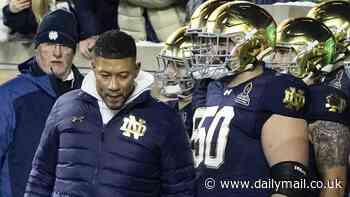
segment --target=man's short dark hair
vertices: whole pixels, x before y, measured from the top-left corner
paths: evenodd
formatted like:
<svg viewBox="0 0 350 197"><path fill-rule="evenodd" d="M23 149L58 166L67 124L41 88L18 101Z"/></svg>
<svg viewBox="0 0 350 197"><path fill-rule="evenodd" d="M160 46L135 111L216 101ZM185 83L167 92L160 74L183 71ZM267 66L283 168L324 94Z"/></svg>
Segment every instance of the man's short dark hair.
<svg viewBox="0 0 350 197"><path fill-rule="evenodd" d="M117 30L111 30L105 32L99 36L96 42L96 44L94 48L94 55L97 57L101 57L111 59L119 59L131 57L136 58L136 46L135 41L131 36L124 32Z"/></svg>

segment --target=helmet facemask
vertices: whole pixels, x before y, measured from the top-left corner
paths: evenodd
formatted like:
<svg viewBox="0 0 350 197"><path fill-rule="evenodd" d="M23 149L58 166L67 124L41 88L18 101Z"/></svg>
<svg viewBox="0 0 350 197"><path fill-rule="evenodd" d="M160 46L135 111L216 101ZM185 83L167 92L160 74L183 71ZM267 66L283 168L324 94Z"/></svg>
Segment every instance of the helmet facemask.
<svg viewBox="0 0 350 197"><path fill-rule="evenodd" d="M210 15L207 21L205 30L198 33L197 43L193 44L199 49L193 52L193 57L191 63L191 71L193 78L197 79L210 78L215 80L223 78L227 76L233 76L254 68L256 62L260 53L267 48L273 46L275 42L276 24L271 15L262 8L252 3L240 1L232 1L224 4L217 8Z"/></svg>
<svg viewBox="0 0 350 197"><path fill-rule="evenodd" d="M200 47L199 48L197 53L194 53L191 64L193 70L191 71L195 78L206 78L219 79L228 76L236 74L243 71L246 65L250 63L253 56L250 56L251 51L248 51L253 42L254 34L258 31L255 29L250 32L246 33L240 32L227 34L223 35L207 33L203 33L199 34L199 43L195 44Z"/></svg>
<svg viewBox="0 0 350 197"><path fill-rule="evenodd" d="M267 54L263 57L266 67L274 69L280 72L290 74L305 81L308 84L318 83L319 79L327 73L328 66L333 62L335 51L335 41L331 31L323 24L311 18L302 17L300 18L290 19L283 22L277 27L277 39L276 46L273 51Z"/></svg>
<svg viewBox="0 0 350 197"><path fill-rule="evenodd" d="M327 26L332 33L334 37L336 44L336 50L334 59L331 65L327 65L325 69L328 73L332 72L332 71L336 70L344 65L346 60L350 54L350 11L349 13L350 7L350 2L341 0L333 0L331 1L327 1L319 4L314 7L308 12L307 16L313 18Z"/></svg>
<svg viewBox="0 0 350 197"><path fill-rule="evenodd" d="M296 56L297 56L296 52L293 47L288 46L284 46L280 45L282 46L277 46L273 49L268 52L262 59L265 63L265 67L275 70L280 73L287 74L295 73L298 67L296 64Z"/></svg>
<svg viewBox="0 0 350 197"><path fill-rule="evenodd" d="M185 65L189 63L189 58L182 59L171 57L163 55L159 55L157 58L159 67L156 75L160 88L160 94L167 97L172 98L185 98L191 96L192 91L194 84L194 82L190 75L188 71L188 66Z"/></svg>
<svg viewBox="0 0 350 197"><path fill-rule="evenodd" d="M323 74L324 65L329 64L330 61L327 58L327 52L325 48L327 48L326 44L320 43L315 40L307 44L303 43L278 43L274 50L264 56L263 59L266 67L276 70L278 72L286 74L290 74L298 78L304 78L308 76L312 71L314 75L315 74Z"/></svg>
<svg viewBox="0 0 350 197"><path fill-rule="evenodd" d="M160 88L160 95L170 98L190 98L194 86L194 82L190 75L189 68L190 58L192 54L191 50L192 46L191 42L189 40L190 37L185 35L188 27L181 27L168 37L164 47L161 51L157 57L158 65L158 72L156 75L157 81Z"/></svg>

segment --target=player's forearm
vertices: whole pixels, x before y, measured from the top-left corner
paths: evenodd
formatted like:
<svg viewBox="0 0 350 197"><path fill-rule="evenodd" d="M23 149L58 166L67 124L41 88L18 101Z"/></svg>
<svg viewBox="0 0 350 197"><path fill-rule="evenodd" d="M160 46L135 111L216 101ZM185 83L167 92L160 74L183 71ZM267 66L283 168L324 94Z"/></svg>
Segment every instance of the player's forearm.
<svg viewBox="0 0 350 197"><path fill-rule="evenodd" d="M278 115L274 115L264 126L262 134L262 139L263 149L268 162L271 167L271 176L273 180L278 182L283 181L299 181L302 179L307 179L308 173L307 165L308 163L308 150L309 144L307 135L306 122L303 120L289 117L285 117ZM294 188L282 187L277 189L270 197L294 197L296 196L301 197L308 196L307 192L302 188Z"/></svg>
<svg viewBox="0 0 350 197"><path fill-rule="evenodd" d="M322 197L338 197L344 196L346 181L346 168L348 159L350 142L350 133L348 128L342 124L328 121L317 121L310 126L310 130L311 138L315 152L315 156L317 164L318 169L326 186L321 192ZM340 183L341 187L335 187L335 183L336 181Z"/></svg>

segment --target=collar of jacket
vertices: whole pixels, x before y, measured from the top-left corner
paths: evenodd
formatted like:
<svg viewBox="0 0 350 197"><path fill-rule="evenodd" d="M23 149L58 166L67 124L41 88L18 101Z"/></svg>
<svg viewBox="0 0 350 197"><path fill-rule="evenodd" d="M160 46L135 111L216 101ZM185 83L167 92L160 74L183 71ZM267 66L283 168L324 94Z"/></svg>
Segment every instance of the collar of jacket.
<svg viewBox="0 0 350 197"><path fill-rule="evenodd" d="M38 87L45 91L46 93L55 98L59 96L56 92L54 86L56 86L52 84L52 79L50 79L51 77L43 72L38 65L37 61L36 61L34 56L26 61L18 65L18 69L21 74L21 76L29 80ZM83 80L83 76L73 64L72 69L74 76L75 81L74 79L73 89L77 89L77 88L81 87L81 85Z"/></svg>
<svg viewBox="0 0 350 197"><path fill-rule="evenodd" d="M135 81L136 84L134 90L125 103L121 110L113 110L109 109L103 100L98 93L96 87L96 80L94 72L90 71L86 76L83 81L82 85L81 90L92 97L93 97L95 102L97 101L100 112L102 116L103 123L106 124L111 120L114 115L123 111L127 110L131 108L137 104L145 102L150 96L150 89L154 81L154 77L150 74L141 70Z"/></svg>
<svg viewBox="0 0 350 197"><path fill-rule="evenodd" d="M131 101L125 104L124 105L121 110L110 110L116 112L119 114L123 112L123 111L127 111L139 104L143 104L152 97L149 89L144 91ZM81 89L80 90L79 95L79 99L85 102L91 103L92 105L96 105L96 107L99 107L97 98L93 96Z"/></svg>
<svg viewBox="0 0 350 197"><path fill-rule="evenodd" d="M84 77L83 76L75 66L73 64L72 68L73 78L73 83L71 87L64 88L64 82L62 81L54 75L49 75L49 78L52 86L57 96L59 96L71 90L80 88Z"/></svg>

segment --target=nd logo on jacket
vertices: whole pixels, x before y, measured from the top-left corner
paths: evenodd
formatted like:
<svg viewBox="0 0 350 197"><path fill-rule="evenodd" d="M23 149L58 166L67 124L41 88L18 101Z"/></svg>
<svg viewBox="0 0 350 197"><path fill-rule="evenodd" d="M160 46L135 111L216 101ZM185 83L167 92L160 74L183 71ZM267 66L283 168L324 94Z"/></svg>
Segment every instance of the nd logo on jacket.
<svg viewBox="0 0 350 197"><path fill-rule="evenodd" d="M132 133L133 138L137 140L144 135L147 129L147 128L145 125L146 121L140 118L138 118L138 121L134 115L130 115L129 117L125 117L123 120L123 124L120 129L121 131L125 131L123 133L123 135L130 138Z"/></svg>

